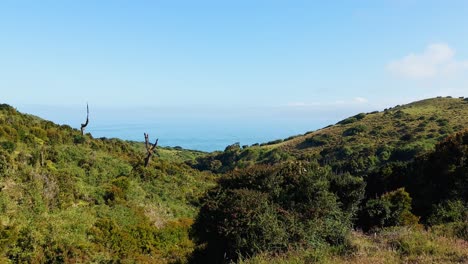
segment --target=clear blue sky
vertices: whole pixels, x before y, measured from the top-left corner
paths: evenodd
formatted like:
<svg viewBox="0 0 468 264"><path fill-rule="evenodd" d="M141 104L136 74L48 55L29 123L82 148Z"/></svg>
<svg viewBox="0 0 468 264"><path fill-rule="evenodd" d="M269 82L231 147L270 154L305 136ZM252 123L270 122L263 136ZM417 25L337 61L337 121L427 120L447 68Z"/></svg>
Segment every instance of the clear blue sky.
<svg viewBox="0 0 468 264"><path fill-rule="evenodd" d="M0 101L18 106L38 105L53 106L82 106L88 101L95 108L113 108L172 107L182 109L209 109L203 112L210 116L210 110L239 111L261 113L276 109L295 115L319 109L340 109L344 116L354 114L354 109L376 110L417 99L439 95L468 96L468 1L387 0L347 1L242 0L234 1L156 1L93 1L4 0L0 2Z"/></svg>

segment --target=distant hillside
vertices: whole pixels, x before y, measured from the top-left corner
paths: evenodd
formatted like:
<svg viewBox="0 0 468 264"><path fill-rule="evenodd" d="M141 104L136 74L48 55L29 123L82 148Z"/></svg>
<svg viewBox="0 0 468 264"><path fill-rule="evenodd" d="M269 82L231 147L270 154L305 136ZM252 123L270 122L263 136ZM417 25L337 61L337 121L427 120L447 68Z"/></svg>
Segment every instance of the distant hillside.
<svg viewBox="0 0 468 264"><path fill-rule="evenodd" d="M370 113L359 113L328 127L297 136L264 144L251 146L242 148L238 145L228 146L224 152L216 152L201 158L193 166L218 172L223 172L238 168L250 166L257 163L272 164L292 159L307 160L317 159L323 164L331 164L335 171L348 171L354 174L364 174L384 163L394 161L407 161L434 148L435 144L448 135L468 128L468 100L461 98L433 98Z"/></svg>
<svg viewBox="0 0 468 264"><path fill-rule="evenodd" d="M20 113L8 105L0 105L0 262L27 263L43 263L136 262L157 263L172 262L185 262L194 245L188 237L188 232L192 219L196 215L198 198L210 187L214 185L214 176L210 173L197 171L182 163L202 153L169 148L158 149L148 167L143 166L145 151L142 143L131 143L116 139L95 139L89 134L82 136L80 131L65 125L60 126L34 116Z"/></svg>

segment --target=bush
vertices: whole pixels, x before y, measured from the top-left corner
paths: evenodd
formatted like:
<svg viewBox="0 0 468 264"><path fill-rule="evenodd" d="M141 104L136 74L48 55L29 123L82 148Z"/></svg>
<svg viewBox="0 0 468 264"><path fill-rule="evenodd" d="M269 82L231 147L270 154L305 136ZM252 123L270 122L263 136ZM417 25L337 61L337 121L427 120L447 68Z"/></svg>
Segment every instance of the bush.
<svg viewBox="0 0 468 264"><path fill-rule="evenodd" d="M9 153L6 152L2 150L0 150L0 177L6 176L10 167L11 161Z"/></svg>
<svg viewBox="0 0 468 264"><path fill-rule="evenodd" d="M366 117L366 113L360 113L354 116L354 118L357 118L355 119L360 120Z"/></svg>
<svg viewBox="0 0 468 264"><path fill-rule="evenodd" d="M438 204L432 209L432 213L428 220L429 225L434 225L452 222L461 222L468 219L468 208L461 200L457 200L453 201L449 200Z"/></svg>
<svg viewBox="0 0 468 264"><path fill-rule="evenodd" d="M47 138L47 132L43 129L39 127L32 127L30 130L31 133L35 136L43 140L46 140Z"/></svg>
<svg viewBox="0 0 468 264"><path fill-rule="evenodd" d="M382 196L382 200L389 202L390 208L389 206L391 212L390 216L386 224L389 226L407 226L416 225L420 219L411 213L411 204L412 200L408 192L405 191L403 187L396 190L388 193L387 193Z"/></svg>
<svg viewBox="0 0 468 264"><path fill-rule="evenodd" d="M14 142L8 141L2 141L4 142L0 142L0 146L1 148L9 153L12 153L16 148L16 144Z"/></svg>
<svg viewBox="0 0 468 264"><path fill-rule="evenodd" d="M349 128L343 132L343 136L352 136L357 135L366 131L367 129L367 127L363 125L357 125L357 126Z"/></svg>
<svg viewBox="0 0 468 264"><path fill-rule="evenodd" d="M322 146L328 144L330 140L330 136L327 134L320 134L306 139L301 143L299 147L301 148L316 147Z"/></svg>
<svg viewBox="0 0 468 264"><path fill-rule="evenodd" d="M337 124L346 125L344 124L349 124L353 123L357 121L357 118L353 117L351 117L346 119L345 119L337 123Z"/></svg>
<svg viewBox="0 0 468 264"><path fill-rule="evenodd" d="M352 216L354 216L358 209L358 205L359 205L364 196L364 192L366 184L362 178L353 176L348 173L340 175L332 175L330 178L330 190L335 194L336 194L340 202L340 205L343 211L348 213Z"/></svg>
<svg viewBox="0 0 468 264"><path fill-rule="evenodd" d="M86 139L83 135L75 135L73 138L73 142L76 144L81 144L85 143Z"/></svg>
<svg viewBox="0 0 468 264"><path fill-rule="evenodd" d="M250 256L262 251L281 252L288 248L309 245L318 245L323 243L338 244L344 243L349 227L349 219L341 210L337 201L337 196L331 192L329 181L331 174L328 169L321 168L316 165L303 165L299 163L289 163L272 167L258 166L235 172L220 179L219 186L213 189L205 196L202 207L192 229L192 234L202 250L197 253L198 258L204 258L201 262L217 263L224 257L234 261L240 256ZM340 190L343 196L354 197L353 192L342 191L347 183L335 184L335 188Z"/></svg>
<svg viewBox="0 0 468 264"><path fill-rule="evenodd" d="M367 230L377 227L381 228L391 226L414 226L418 224L419 218L415 216L411 213L411 198L404 188L401 188L394 191L386 193L379 198L368 200L361 213L360 221L364 229Z"/></svg>

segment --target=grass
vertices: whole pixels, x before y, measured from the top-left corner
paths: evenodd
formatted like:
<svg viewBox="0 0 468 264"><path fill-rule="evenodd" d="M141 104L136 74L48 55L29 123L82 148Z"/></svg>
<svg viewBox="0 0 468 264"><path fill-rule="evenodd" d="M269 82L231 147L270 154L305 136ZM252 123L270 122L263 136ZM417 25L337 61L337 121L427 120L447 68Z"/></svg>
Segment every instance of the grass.
<svg viewBox="0 0 468 264"><path fill-rule="evenodd" d="M305 249L295 250L291 250L283 254L276 255L260 254L249 259L244 259L239 263L248 264L290 264L323 263L376 264L380 263L384 264L409 263L464 263L468 262L468 242L460 239L438 235L432 232L422 230L401 227L385 229L374 234L364 234L361 232L353 232L350 237L350 246L351 250L346 251L342 251L331 248Z"/></svg>

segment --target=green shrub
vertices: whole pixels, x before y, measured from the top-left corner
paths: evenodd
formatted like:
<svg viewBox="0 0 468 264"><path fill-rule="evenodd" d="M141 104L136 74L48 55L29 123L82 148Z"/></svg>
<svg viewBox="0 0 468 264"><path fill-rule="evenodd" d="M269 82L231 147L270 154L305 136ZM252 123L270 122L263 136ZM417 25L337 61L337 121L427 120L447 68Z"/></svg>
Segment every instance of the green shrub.
<svg viewBox="0 0 468 264"><path fill-rule="evenodd" d="M16 144L14 142L8 141L2 141L4 142L0 142L0 146L1 148L9 153L12 153L16 148Z"/></svg>
<svg viewBox="0 0 468 264"><path fill-rule="evenodd" d="M43 129L39 127L32 127L30 130L31 133L35 136L43 140L46 140L47 138L47 132Z"/></svg>
<svg viewBox="0 0 468 264"><path fill-rule="evenodd" d="M235 260L240 256L250 256L262 251L279 252L283 251L290 247L298 247L308 245L319 245L324 243L337 244L344 243L349 227L349 218L340 210L337 198L330 189L329 179L331 174L329 170L313 165L303 165L299 163L289 163L270 167L257 166L233 173L220 179L219 186L210 191L204 198L202 207L193 227L193 236L204 251L198 252L198 258L206 257L203 261L213 263L222 259L224 254L229 259ZM341 185L336 182L335 187L344 196L354 197L353 191L347 192L343 181Z"/></svg>
<svg viewBox="0 0 468 264"><path fill-rule="evenodd" d="M381 228L391 226L415 226L418 224L419 218L415 216L411 213L411 197L402 187L394 191L386 193L379 198L368 200L361 213L360 221L363 228L367 230L377 227Z"/></svg>
<svg viewBox="0 0 468 264"><path fill-rule="evenodd" d="M352 136L360 134L366 131L367 129L367 127L363 125L357 125L357 126L346 129L343 133L343 136Z"/></svg>
<svg viewBox="0 0 468 264"><path fill-rule="evenodd" d="M358 205L359 205L364 196L365 184L363 178L353 176L348 173L338 175L330 175L330 190L337 195L338 199L339 199L342 210L350 214L350 216L354 216L358 209Z"/></svg>
<svg viewBox="0 0 468 264"><path fill-rule="evenodd" d="M357 121L357 118L353 117L351 117L346 119L345 119L337 123L337 124L346 125L344 124L349 124L353 123Z"/></svg>
<svg viewBox="0 0 468 264"><path fill-rule="evenodd" d="M468 209L466 205L460 200L450 201L452 200L448 200L433 206L432 213L428 220L429 225L434 225L452 222L461 222L468 218Z"/></svg>
<svg viewBox="0 0 468 264"><path fill-rule="evenodd" d="M301 143L299 147L302 148L313 147L317 147L325 145L330 141L330 136L327 134L321 134L319 135L318 135L305 139L303 143Z"/></svg>
<svg viewBox="0 0 468 264"><path fill-rule="evenodd" d="M7 176L9 168L10 168L11 164L11 159L9 153L3 150L0 150L0 177L2 177Z"/></svg>
<svg viewBox="0 0 468 264"><path fill-rule="evenodd" d="M77 144L81 144L85 143L86 139L85 136L81 135L74 135L73 140L74 143Z"/></svg>
<svg viewBox="0 0 468 264"><path fill-rule="evenodd" d="M408 192L405 191L403 187L396 190L385 194L381 198L381 199L388 202L390 206L391 213L386 225L391 226L407 226L416 225L420 219L411 213L411 204L412 200Z"/></svg>

